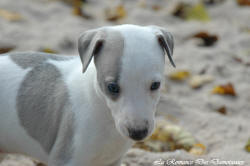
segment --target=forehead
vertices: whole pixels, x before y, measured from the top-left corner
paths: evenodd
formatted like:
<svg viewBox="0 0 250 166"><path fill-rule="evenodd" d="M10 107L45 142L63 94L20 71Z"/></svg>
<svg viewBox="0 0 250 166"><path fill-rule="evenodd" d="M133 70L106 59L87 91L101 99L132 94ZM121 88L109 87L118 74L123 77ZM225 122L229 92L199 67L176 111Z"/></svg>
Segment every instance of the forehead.
<svg viewBox="0 0 250 166"><path fill-rule="evenodd" d="M108 78L114 78L110 80L113 81L120 80L122 76L128 75L131 77L135 76L136 78L140 74L149 75L153 72L154 73L157 71L161 71L164 64L164 57L162 49L158 43L155 35L152 28L147 27L143 27L131 25L124 25L120 26L110 27L105 29L105 40L102 51L101 50L100 55L96 56L95 61L98 72L97 73L99 81L107 81Z"/></svg>
<svg viewBox="0 0 250 166"><path fill-rule="evenodd" d="M159 44L153 29L148 27L144 27L134 26L128 25L127 27L123 27L119 29L120 32L124 39L124 46L123 55L121 58L121 71L120 75L125 79L137 79L141 80L150 79L154 79L155 75L163 72L164 64L164 54L163 50Z"/></svg>

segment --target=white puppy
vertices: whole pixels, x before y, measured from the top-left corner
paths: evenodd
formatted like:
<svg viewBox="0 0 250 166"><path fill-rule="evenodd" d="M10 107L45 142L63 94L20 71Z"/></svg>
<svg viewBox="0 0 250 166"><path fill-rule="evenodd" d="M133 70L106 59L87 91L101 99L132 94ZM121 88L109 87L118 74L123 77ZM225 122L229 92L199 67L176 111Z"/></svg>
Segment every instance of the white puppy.
<svg viewBox="0 0 250 166"><path fill-rule="evenodd" d="M7 152L13 152L26 154L34 157L51 166L119 166L122 157L135 141L142 140L151 134L154 128L154 119L156 106L160 97L160 88L164 80L164 72L165 52L172 65L173 41L172 35L164 29L154 26L143 27L132 25L122 25L111 27L105 27L88 31L82 34L79 40L79 56L60 56L48 54L31 52L27 53L13 53L0 55L0 150Z"/></svg>

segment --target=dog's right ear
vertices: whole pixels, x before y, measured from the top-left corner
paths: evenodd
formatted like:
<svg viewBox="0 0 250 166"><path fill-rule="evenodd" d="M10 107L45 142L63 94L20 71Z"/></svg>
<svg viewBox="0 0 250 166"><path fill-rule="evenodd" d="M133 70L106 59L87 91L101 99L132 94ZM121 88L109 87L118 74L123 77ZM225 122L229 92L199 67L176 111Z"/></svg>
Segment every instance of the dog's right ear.
<svg viewBox="0 0 250 166"><path fill-rule="evenodd" d="M78 49L81 61L82 61L83 73L85 72L93 56L99 53L103 45L104 41L105 33L101 30L90 30L85 32L80 36L80 37L78 41Z"/></svg>

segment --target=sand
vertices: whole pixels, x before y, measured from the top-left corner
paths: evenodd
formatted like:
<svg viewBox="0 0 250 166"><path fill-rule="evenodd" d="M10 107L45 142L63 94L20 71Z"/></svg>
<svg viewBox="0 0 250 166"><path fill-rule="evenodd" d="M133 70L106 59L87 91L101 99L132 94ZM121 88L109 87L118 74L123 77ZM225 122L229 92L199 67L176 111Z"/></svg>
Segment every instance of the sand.
<svg viewBox="0 0 250 166"><path fill-rule="evenodd" d="M39 51L45 48L49 48L54 50L61 54L65 54L70 55L77 54L76 41L80 33L88 29L99 27L99 26L121 24L126 23L144 25L158 25L166 28L173 33L175 40L174 58L177 68L173 69L167 61L166 66L166 93L162 94L162 97L158 107L158 116L170 116L176 120L175 123L193 134L195 138L204 144L207 148L206 154L199 156L192 155L182 150L174 151L176 152L152 153L137 149L131 149L124 158L124 164L127 166L151 166L155 160L188 160L211 161L214 159L219 159L219 161L244 161L244 165L250 165L250 154L243 149L250 136L250 66L236 60L235 57L239 58L244 62L250 62L250 7L240 7L232 0L225 1L224 3L206 7L212 20L206 23L197 21L186 21L173 17L171 13L178 1L165 0L145 1L143 8L142 1L119 1L125 3L126 10L129 11L127 17L115 23L106 21L103 14L106 7L114 5L119 2L113 0L105 1L90 1L84 8L93 18L88 20L77 16L73 16L71 7L62 2L45 0L0 0L0 8L19 13L23 18L23 20L12 22L5 20L0 17L0 47L13 46L17 47L12 51ZM214 81L205 85L201 88L196 90L192 89L188 84L188 80L181 82L172 81L168 77L169 73L181 69L188 70L191 74L195 75L205 70L207 74L214 77ZM36 164L26 157L1 154L0 161L0 166L32 166ZM209 33L217 35L219 39L213 47L202 47L197 44L198 41L189 37L195 33L200 31L208 31ZM236 97L216 95L210 93L214 86L228 83L229 81L233 84L237 95ZM222 106L226 106L227 110L226 116L215 111L215 110ZM160 4L161 8L157 12L151 9L156 4ZM209 163L210 164L203 163L203 165L224 165ZM186 0L185 2L195 3L196 1Z"/></svg>

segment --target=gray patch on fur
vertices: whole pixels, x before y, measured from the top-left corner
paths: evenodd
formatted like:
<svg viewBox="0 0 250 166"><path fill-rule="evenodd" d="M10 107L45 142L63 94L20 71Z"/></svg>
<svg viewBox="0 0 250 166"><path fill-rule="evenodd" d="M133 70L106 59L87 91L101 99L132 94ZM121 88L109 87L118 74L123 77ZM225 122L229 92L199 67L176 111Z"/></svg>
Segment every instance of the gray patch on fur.
<svg viewBox="0 0 250 166"><path fill-rule="evenodd" d="M49 162L50 165L64 165L68 163L71 159L74 152L73 141L74 132L75 126L74 121L75 123L75 117L73 112L68 112L64 114L63 121L60 127L59 133L60 137L59 136L55 144L55 149L52 150L51 160Z"/></svg>
<svg viewBox="0 0 250 166"><path fill-rule="evenodd" d="M12 60L12 61L22 68L25 69L30 67L34 67L39 65L45 62L50 59L52 60L61 61L72 59L74 57L68 56L63 56L54 54L50 54L38 52L31 52L27 53L17 53L5 54L8 55Z"/></svg>
<svg viewBox="0 0 250 166"><path fill-rule="evenodd" d="M121 33L118 31L112 30L109 30L105 31L106 34L102 48L97 55L95 55L94 59L97 70L97 78L99 85L104 93L108 96L113 100L115 100L120 96L110 94L107 89L107 83L110 82L117 82L119 85L119 78L121 67L121 57L123 56L124 44L124 40ZM111 78L111 81L106 79Z"/></svg>
<svg viewBox="0 0 250 166"><path fill-rule="evenodd" d="M23 81L18 92L17 97L17 103L16 105L20 122L21 124L29 135L36 140L37 140L47 153L51 153L50 152L56 140L62 119L65 106L69 105L69 97L66 85L64 83L60 72L54 65L47 63L40 63L43 61L43 57L39 57L38 59L34 60L29 60L27 56L24 61L20 61L20 57L18 63L24 67L30 66L39 63L39 65L35 66L32 70L28 72ZM30 55L25 54L26 56Z"/></svg>

